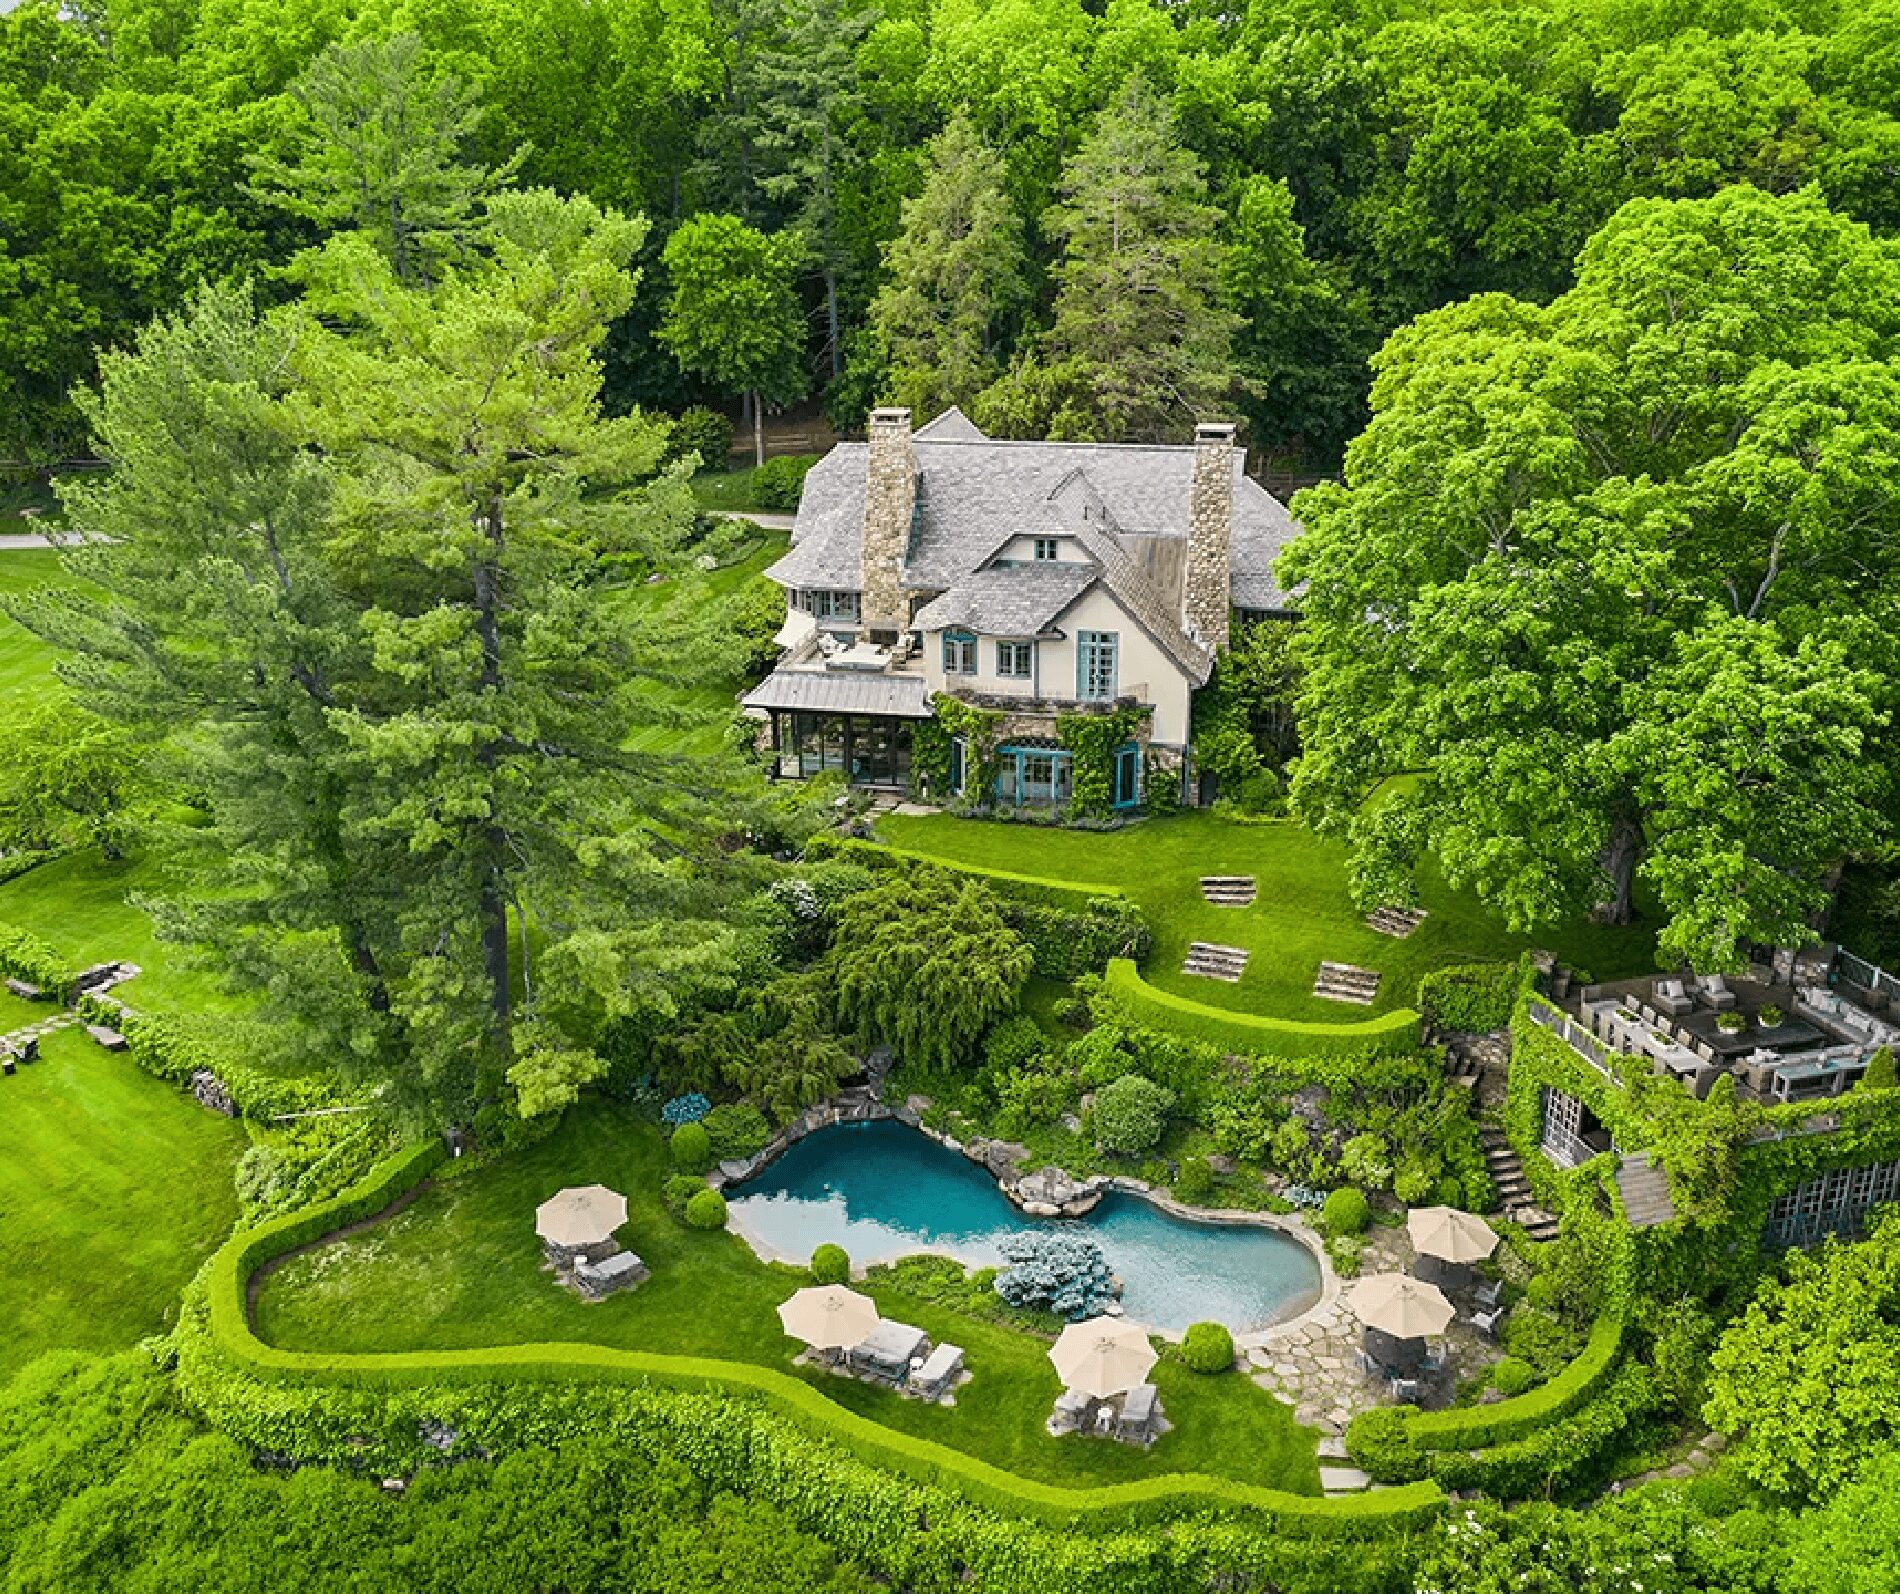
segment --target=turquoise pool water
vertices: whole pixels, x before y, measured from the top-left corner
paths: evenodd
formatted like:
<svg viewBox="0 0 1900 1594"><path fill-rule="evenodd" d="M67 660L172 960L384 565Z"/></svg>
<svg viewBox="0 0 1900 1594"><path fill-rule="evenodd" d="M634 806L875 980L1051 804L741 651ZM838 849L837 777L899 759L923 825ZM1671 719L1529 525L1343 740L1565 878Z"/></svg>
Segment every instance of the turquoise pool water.
<svg viewBox="0 0 1900 1594"><path fill-rule="evenodd" d="M733 1226L770 1255L803 1262L820 1243L839 1243L859 1266L925 1250L949 1253L971 1265L998 1264L1003 1237L1051 1222L1021 1215L982 1169L905 1126L885 1122L829 1128L807 1137L730 1198ZM1267 1227L1197 1223L1175 1218L1135 1196L1111 1192L1090 1215L1072 1222L1100 1244L1111 1267L1124 1283L1123 1306L1130 1317L1148 1327L1175 1332L1198 1320L1219 1321L1240 1332L1296 1313L1318 1296L1317 1262L1301 1242Z"/></svg>

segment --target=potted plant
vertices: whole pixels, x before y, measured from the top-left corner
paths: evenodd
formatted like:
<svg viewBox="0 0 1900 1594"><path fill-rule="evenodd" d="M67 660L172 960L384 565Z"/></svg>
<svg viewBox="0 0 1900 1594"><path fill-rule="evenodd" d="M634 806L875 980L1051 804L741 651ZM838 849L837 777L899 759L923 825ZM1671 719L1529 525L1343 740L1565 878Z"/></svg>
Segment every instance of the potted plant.
<svg viewBox="0 0 1900 1594"><path fill-rule="evenodd" d="M1766 1030L1775 1029L1783 1023L1785 1016L1781 1008L1773 1004L1765 1004L1758 1010L1757 1019L1761 1027Z"/></svg>
<svg viewBox="0 0 1900 1594"><path fill-rule="evenodd" d="M1741 1013L1734 1011L1726 1011L1718 1014L1715 1021L1717 1030L1726 1035L1740 1034L1746 1027L1746 1018Z"/></svg>

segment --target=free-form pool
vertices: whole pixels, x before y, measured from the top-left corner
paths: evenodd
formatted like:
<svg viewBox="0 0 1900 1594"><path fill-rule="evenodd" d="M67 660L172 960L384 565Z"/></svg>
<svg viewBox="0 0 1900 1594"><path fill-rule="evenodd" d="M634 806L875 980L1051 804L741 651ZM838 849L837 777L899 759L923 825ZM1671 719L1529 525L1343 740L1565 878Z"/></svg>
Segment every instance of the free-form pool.
<svg viewBox="0 0 1900 1594"><path fill-rule="evenodd" d="M757 1178L730 1195L732 1226L768 1255L802 1263L822 1243L840 1244L858 1266L925 1250L950 1254L970 1265L1000 1265L1003 1237L1056 1222L1020 1214L979 1166L900 1124L883 1122L826 1128L797 1143ZM1194 1222L1176 1218L1136 1196L1111 1191L1088 1217L1070 1221L1096 1241L1123 1284L1126 1315L1149 1328L1176 1333L1197 1320L1219 1321L1238 1331L1256 1328L1301 1310L1318 1295L1320 1276L1315 1258L1300 1241L1269 1227Z"/></svg>

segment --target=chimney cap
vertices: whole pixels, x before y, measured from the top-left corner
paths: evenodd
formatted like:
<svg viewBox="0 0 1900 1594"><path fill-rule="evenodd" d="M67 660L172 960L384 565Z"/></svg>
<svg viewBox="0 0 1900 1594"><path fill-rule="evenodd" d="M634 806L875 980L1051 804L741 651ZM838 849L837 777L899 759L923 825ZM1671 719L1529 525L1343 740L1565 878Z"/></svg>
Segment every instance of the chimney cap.
<svg viewBox="0 0 1900 1594"><path fill-rule="evenodd" d="M872 409L869 418L871 425L908 426L911 419L911 410L905 406L880 406Z"/></svg>
<svg viewBox="0 0 1900 1594"><path fill-rule="evenodd" d="M1228 421L1203 421L1196 424L1195 438L1197 443L1232 443L1236 433L1236 424Z"/></svg>

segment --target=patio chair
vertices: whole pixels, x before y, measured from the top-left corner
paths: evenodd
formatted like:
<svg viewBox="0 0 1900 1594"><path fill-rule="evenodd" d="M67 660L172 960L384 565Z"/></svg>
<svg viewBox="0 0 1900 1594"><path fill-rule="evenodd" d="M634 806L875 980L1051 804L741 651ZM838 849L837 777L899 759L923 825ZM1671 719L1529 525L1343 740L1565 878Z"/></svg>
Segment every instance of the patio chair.
<svg viewBox="0 0 1900 1594"><path fill-rule="evenodd" d="M1401 1404L1411 1404L1416 1402L1419 1392L1419 1385L1416 1379L1400 1377L1393 1377L1389 1383L1389 1388L1394 1401Z"/></svg>
<svg viewBox="0 0 1900 1594"><path fill-rule="evenodd" d="M1158 1392L1152 1384L1141 1384L1130 1390L1124 1398L1121 1411L1116 1419L1114 1436L1122 1442L1146 1444L1152 1439L1154 1426L1158 1411Z"/></svg>
<svg viewBox="0 0 1900 1594"><path fill-rule="evenodd" d="M1702 977L1699 982L1698 995L1703 1004L1718 1012L1734 1009L1737 1001L1736 993L1728 988L1725 977L1719 973Z"/></svg>
<svg viewBox="0 0 1900 1594"><path fill-rule="evenodd" d="M1496 1338L1500 1322L1506 1314L1502 1306L1472 1313L1468 1320L1474 1328L1488 1337Z"/></svg>
<svg viewBox="0 0 1900 1594"><path fill-rule="evenodd" d="M1682 981L1678 978L1656 980L1652 994L1656 1006L1671 1017L1677 1017L1692 1011L1695 1005L1694 999L1686 992Z"/></svg>
<svg viewBox="0 0 1900 1594"><path fill-rule="evenodd" d="M1474 1297L1479 1309L1488 1309L1496 1307L1500 1301L1503 1287L1501 1281L1493 1279L1481 1279L1475 1288Z"/></svg>

